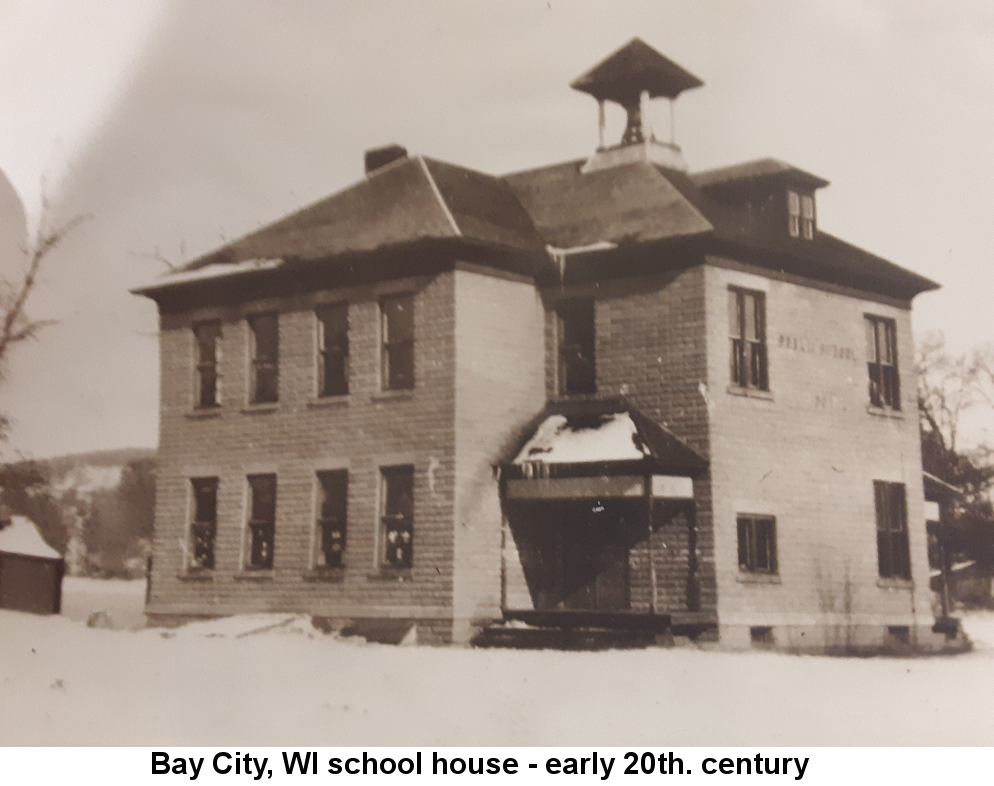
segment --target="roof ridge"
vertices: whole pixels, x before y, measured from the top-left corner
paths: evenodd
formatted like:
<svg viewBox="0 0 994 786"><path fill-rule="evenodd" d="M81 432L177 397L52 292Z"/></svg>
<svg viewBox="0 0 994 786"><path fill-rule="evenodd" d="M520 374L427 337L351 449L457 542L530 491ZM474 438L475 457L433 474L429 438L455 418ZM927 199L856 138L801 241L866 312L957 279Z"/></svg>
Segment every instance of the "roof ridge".
<svg viewBox="0 0 994 786"><path fill-rule="evenodd" d="M424 156L418 155L416 158L420 165L438 202L457 237L462 237L463 234L457 223L451 210L443 197L439 188L426 163Z"/></svg>

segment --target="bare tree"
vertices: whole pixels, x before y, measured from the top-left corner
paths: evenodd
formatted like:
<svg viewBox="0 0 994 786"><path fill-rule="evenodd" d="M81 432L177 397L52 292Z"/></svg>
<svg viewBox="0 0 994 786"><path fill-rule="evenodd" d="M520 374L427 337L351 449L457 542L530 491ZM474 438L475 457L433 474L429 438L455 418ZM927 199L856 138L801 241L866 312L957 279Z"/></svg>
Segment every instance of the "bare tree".
<svg viewBox="0 0 994 786"><path fill-rule="evenodd" d="M0 277L0 381L2 381L10 350L18 344L37 336L40 331L47 326L54 324L55 320L33 320L27 312L28 302L37 284L39 273L46 258L67 236L89 217L81 214L50 231L40 233L30 253L28 263L21 277L8 280ZM8 423L7 419L0 413L0 441L4 437Z"/></svg>
<svg viewBox="0 0 994 786"><path fill-rule="evenodd" d="M952 355L946 349L944 336L938 332L930 334L919 344L917 362L918 386L918 407L921 427L923 462L925 469L971 495L984 494L994 483L994 450L984 442L964 448L962 437L964 418L969 412L982 407L994 413L994 345L977 346L967 353Z"/></svg>

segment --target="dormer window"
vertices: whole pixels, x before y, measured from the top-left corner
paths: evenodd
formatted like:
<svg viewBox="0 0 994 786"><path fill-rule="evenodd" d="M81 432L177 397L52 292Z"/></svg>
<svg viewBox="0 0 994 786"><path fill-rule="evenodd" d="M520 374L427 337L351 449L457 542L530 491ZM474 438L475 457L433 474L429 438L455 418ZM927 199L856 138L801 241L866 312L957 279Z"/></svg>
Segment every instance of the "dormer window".
<svg viewBox="0 0 994 786"><path fill-rule="evenodd" d="M792 190L787 190L788 214L788 225L790 237L802 237L810 241L814 236L814 197L809 194L801 194Z"/></svg>

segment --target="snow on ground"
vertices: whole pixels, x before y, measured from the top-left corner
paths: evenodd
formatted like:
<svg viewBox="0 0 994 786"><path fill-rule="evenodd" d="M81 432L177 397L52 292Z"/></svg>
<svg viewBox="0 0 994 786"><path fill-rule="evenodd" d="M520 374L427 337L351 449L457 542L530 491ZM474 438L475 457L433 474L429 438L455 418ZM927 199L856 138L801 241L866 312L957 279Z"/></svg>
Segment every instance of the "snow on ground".
<svg viewBox="0 0 994 786"><path fill-rule="evenodd" d="M644 746L725 745L988 745L994 742L994 611L964 614L965 626L977 645L973 653L953 657L845 659L760 652L737 654L683 648L581 653L394 647L321 634L303 616L253 615L194 624L175 629L115 630L90 628L75 619L1 611L0 616L0 704L16 722L0 724L0 745L209 745L327 746L338 745L605 745ZM119 613L128 598L140 614L141 592L130 582L68 584L66 595L117 600Z"/></svg>

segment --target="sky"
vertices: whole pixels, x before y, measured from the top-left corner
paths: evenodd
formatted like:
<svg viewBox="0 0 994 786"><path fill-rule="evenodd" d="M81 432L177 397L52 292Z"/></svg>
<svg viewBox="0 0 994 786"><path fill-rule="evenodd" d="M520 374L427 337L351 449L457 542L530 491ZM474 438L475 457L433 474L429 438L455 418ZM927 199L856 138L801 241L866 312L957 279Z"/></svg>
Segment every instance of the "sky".
<svg viewBox="0 0 994 786"><path fill-rule="evenodd" d="M597 142L596 103L567 83L636 35L706 82L676 101L676 137L693 172L771 155L832 181L818 196L819 227L943 284L943 289L915 299L915 335L941 329L955 352L994 340L988 305L994 274L988 258L994 239L994 5L985 0L959 0L954 4L916 0L574 0L508 0L504 2L343 0L0 0L0 140L0 166L23 199L31 232L89 216L50 257L30 307L32 317L59 320L36 341L19 346L0 385L0 408L13 422L2 456L42 456L127 446L154 447L157 441L158 372L155 306L127 289L360 179L363 150L395 141L418 153L497 174L590 155ZM620 109L609 117L609 137L621 135Z"/></svg>

